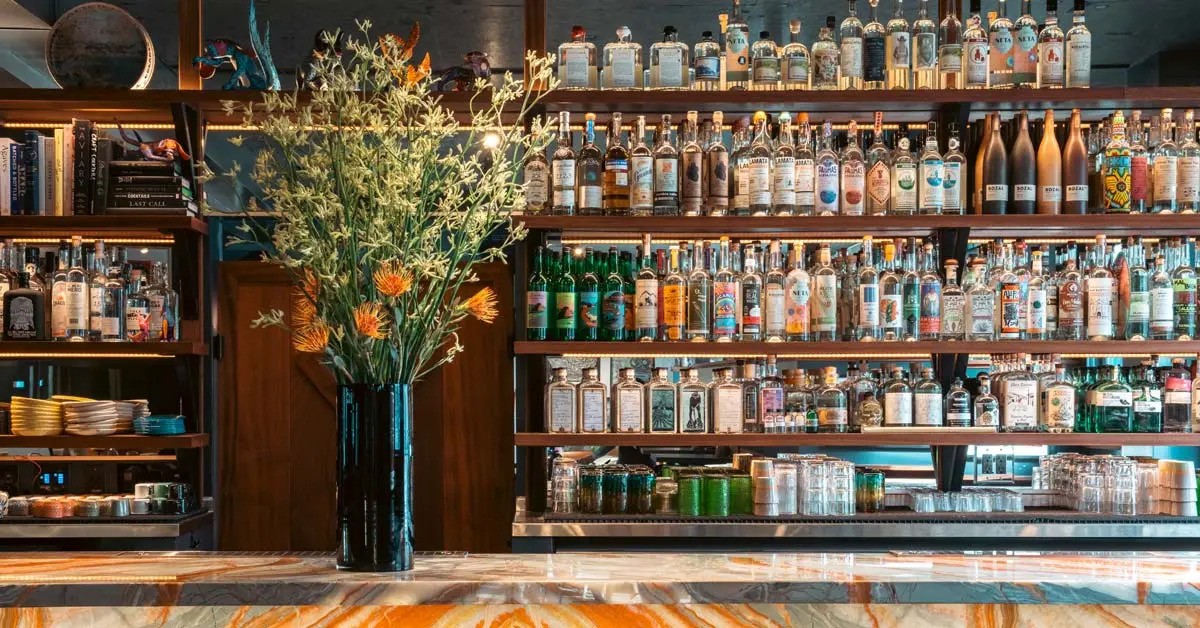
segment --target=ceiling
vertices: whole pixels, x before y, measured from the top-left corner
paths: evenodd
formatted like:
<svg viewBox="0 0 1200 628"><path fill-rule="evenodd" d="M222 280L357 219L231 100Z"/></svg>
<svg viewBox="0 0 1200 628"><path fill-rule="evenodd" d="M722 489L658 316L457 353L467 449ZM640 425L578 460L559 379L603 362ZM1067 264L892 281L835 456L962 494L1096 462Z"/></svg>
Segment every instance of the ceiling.
<svg viewBox="0 0 1200 628"><path fill-rule="evenodd" d="M311 46L315 32L322 28L354 29L354 19L371 18L376 33L388 31L406 34L413 20L421 22L423 33L420 49L430 51L435 69L458 64L463 53L477 48L488 52L495 68L520 68L522 55L523 0L257 0L260 22L271 21L273 54L286 83ZM1099 85L1154 82L1127 75L1127 69L1168 48L1187 48L1191 58L1199 46L1194 27L1200 20L1200 0L1090 0L1087 18L1093 37L1094 82ZM617 25L630 25L635 39L647 47L660 36L663 25L676 25L683 41L693 44L703 30L719 31L716 15L731 8L729 0L548 0L548 49L567 39L572 24L583 24L598 46L612 39ZM803 40L811 45L826 15L835 15L840 23L848 8L845 0L743 0L753 37L761 30L769 30L778 41L786 40L788 19L801 18ZM155 43L161 61L154 80L154 87L173 87L175 80L177 29L176 3L163 0L114 0L145 24ZM246 0L204 0L205 36L247 41ZM81 0L18 0L25 8L49 23ZM1071 0L1060 0L1060 20L1069 24ZM915 17L919 2L904 1L904 12L910 21ZM1040 21L1045 12L1045 0L1033 0L1033 13ZM893 12L893 0L882 0L879 12L884 19ZM995 10L997 0L983 0L983 11ZM866 18L867 0L857 0L859 14ZM1012 0L1009 15L1015 19L1020 3ZM930 0L931 11L936 11L937 0Z"/></svg>

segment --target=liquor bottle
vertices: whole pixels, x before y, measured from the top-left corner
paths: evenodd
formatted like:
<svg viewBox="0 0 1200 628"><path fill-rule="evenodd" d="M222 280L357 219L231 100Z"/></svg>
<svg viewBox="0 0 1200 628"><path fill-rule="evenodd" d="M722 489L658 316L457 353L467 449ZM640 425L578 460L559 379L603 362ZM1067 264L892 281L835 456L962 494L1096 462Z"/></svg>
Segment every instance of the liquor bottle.
<svg viewBox="0 0 1200 628"><path fill-rule="evenodd" d="M1013 50L1014 46L1013 37L1013 22L1008 18L1006 0L998 0L998 14L989 14L989 88L1007 88L1012 87Z"/></svg>
<svg viewBox="0 0 1200 628"><path fill-rule="evenodd" d="M790 114L781 113L779 118L780 122L778 142L773 155L771 165L772 177L770 192L775 215L789 216L794 214L796 209L796 196L795 181L796 169L795 148L792 135Z"/></svg>
<svg viewBox="0 0 1200 628"><path fill-rule="evenodd" d="M684 339L686 326L685 321L686 306L688 287L686 278L682 273L680 267L680 250L678 246L671 245L670 250L669 271L662 283L662 295L660 305L662 322L659 334L660 340L679 341ZM638 282L642 280L641 274Z"/></svg>
<svg viewBox="0 0 1200 628"><path fill-rule="evenodd" d="M686 216L698 216L702 214L705 188L703 179L704 163L704 150L699 141L697 133L697 111L688 111L683 127L683 146L679 153L680 160L678 176L682 183L680 206L682 214Z"/></svg>
<svg viewBox="0 0 1200 628"><path fill-rule="evenodd" d="M967 285L967 293L965 311L965 316L969 317L967 321L967 340L995 340L995 293L983 276L983 262L976 260L977 269L974 274L975 279Z"/></svg>
<svg viewBox="0 0 1200 628"><path fill-rule="evenodd" d="M1005 431L1039 431L1038 378L1028 370L1028 356L1020 354L1017 359L1017 368L1005 375L1000 384L1001 418L1001 428Z"/></svg>
<svg viewBox="0 0 1200 628"><path fill-rule="evenodd" d="M598 85L597 59L595 45L587 41L587 35L585 30L582 26L576 25L571 28L571 40L559 45L557 57L557 73L560 88L567 89L596 89Z"/></svg>
<svg viewBox="0 0 1200 628"><path fill-rule="evenodd" d="M810 54L808 49L801 40L801 22L798 18L789 21L790 41L784 46L781 53L783 66L781 73L784 88L794 90L809 90L810 64Z"/></svg>
<svg viewBox="0 0 1200 628"><path fill-rule="evenodd" d="M1042 252L1035 247L1031 254L1030 270L1027 286L1027 304L1028 302L1026 329L1026 338L1032 340L1045 340L1050 339L1047 322L1047 310L1048 300L1047 295L1048 283L1043 273L1043 263Z"/></svg>
<svg viewBox="0 0 1200 628"><path fill-rule="evenodd" d="M901 275L897 273L896 250L895 243L888 241L883 244L883 258L882 273L880 277L880 321L883 341L897 341L903 339L903 291Z"/></svg>
<svg viewBox="0 0 1200 628"><path fill-rule="evenodd" d="M923 270L920 277L920 306L918 329L918 340L940 340L942 333L942 282L936 270L936 259L931 242L924 243Z"/></svg>
<svg viewBox="0 0 1200 628"><path fill-rule="evenodd" d="M837 339L837 307L838 279L837 274L832 266L829 245L823 243L818 250L818 263L812 274L812 286L811 290L813 298L810 302L810 308L812 323L811 327L812 339L816 341L832 341Z"/></svg>
<svg viewBox="0 0 1200 628"><path fill-rule="evenodd" d="M1131 387L1122 382L1119 364L1108 364L1101 368L1101 380L1087 393L1088 405L1091 406L1089 414L1095 431L1101 433L1126 433L1132 431L1133 411L1133 393Z"/></svg>
<svg viewBox="0 0 1200 628"><path fill-rule="evenodd" d="M784 381L779 375L775 356L768 356L766 370L758 387L758 394L759 424L763 433L781 433L785 431L785 386Z"/></svg>
<svg viewBox="0 0 1200 628"><path fill-rule="evenodd" d="M526 335L528 340L546 340L549 324L549 298L548 281L543 272L543 247L538 246L534 252L533 268L527 282L526 299Z"/></svg>
<svg viewBox="0 0 1200 628"><path fill-rule="evenodd" d="M575 180L576 184L576 212L580 215L601 215L603 206L602 181L603 158L600 150L595 143L595 121L596 117L594 113L586 113L585 120L584 143L577 155Z"/></svg>
<svg viewBox="0 0 1200 628"><path fill-rule="evenodd" d="M690 87L689 72L689 49L686 45L679 42L677 29L673 26L665 26L662 41L652 44L650 50L650 87L654 89L685 89Z"/></svg>
<svg viewBox="0 0 1200 628"><path fill-rule="evenodd" d="M1064 45L1065 35L1058 23L1058 0L1047 0L1045 22L1040 32L1037 36L1037 72L1036 83L1038 88L1062 88L1064 84Z"/></svg>
<svg viewBox="0 0 1200 628"><path fill-rule="evenodd" d="M636 338L637 332L635 315L636 311L635 302L636 288L635 257L629 253L619 253L618 271L622 280L622 293L624 305L622 331L623 329L623 339L632 340ZM640 251L635 254L640 255Z"/></svg>
<svg viewBox="0 0 1200 628"><path fill-rule="evenodd" d="M699 240L695 242L693 253L694 257L691 271L688 276L687 299L687 338L691 341L708 341L711 331L710 325L713 319L713 291L712 278L705 267L704 258L705 243Z"/></svg>
<svg viewBox="0 0 1200 628"><path fill-rule="evenodd" d="M87 314L85 324L87 328L86 340L95 342L102 340L102 333L103 301L105 297L104 286L107 279L106 272L105 250L103 241L97 239L89 255L85 254L85 272L87 280L87 288L86 293L88 297ZM8 279L8 271L0 271L0 281L7 283ZM3 259L4 252L3 245L0 245L0 259ZM3 289L7 289L8 285L0 285Z"/></svg>
<svg viewBox="0 0 1200 628"><path fill-rule="evenodd" d="M1097 235L1096 246L1093 252L1092 267L1086 278L1087 339L1092 340L1111 340L1114 336L1114 318L1112 308L1115 285L1113 275L1106 266L1105 235Z"/></svg>
<svg viewBox="0 0 1200 628"><path fill-rule="evenodd" d="M670 114L663 114L657 133L658 140L653 157L653 214L660 216L677 216L680 212L680 155L671 138L672 127Z"/></svg>
<svg viewBox="0 0 1200 628"><path fill-rule="evenodd" d="M913 425L913 392L905 378L902 368L897 367L892 369L891 377L884 388L884 425L888 427L909 427Z"/></svg>
<svg viewBox="0 0 1200 628"><path fill-rule="evenodd" d="M677 404L681 433L709 433L709 387L701 381L697 369L693 368L687 368L677 388L678 392L678 399Z"/></svg>
<svg viewBox="0 0 1200 628"><path fill-rule="evenodd" d="M1178 208L1181 213L1195 213L1200 210L1200 144L1196 140L1196 131L1193 109L1188 109L1185 113L1184 123L1180 132L1182 139L1179 150L1178 183Z"/></svg>
<svg viewBox="0 0 1200 628"><path fill-rule="evenodd" d="M613 112L607 132L606 149L603 160L602 189L602 207L604 215L628 215L630 210L629 161L629 152L622 140L622 115L618 112Z"/></svg>
<svg viewBox="0 0 1200 628"><path fill-rule="evenodd" d="M928 0L921 0L918 16L912 25L912 54L913 86L917 89L935 89L939 87L939 73L938 62L939 58L938 39L938 26L929 15Z"/></svg>
<svg viewBox="0 0 1200 628"><path fill-rule="evenodd" d="M983 214L1005 214L1009 212L1010 187L1009 176L1008 156L1001 133L1000 116L996 115L991 126L991 130L983 160Z"/></svg>
<svg viewBox="0 0 1200 628"><path fill-rule="evenodd" d="M887 82L887 89L907 89L911 87L910 75L912 64L912 34L910 30L908 21L904 18L902 10L902 0L894 0L895 11L886 26L887 34L886 58Z"/></svg>
<svg viewBox="0 0 1200 628"><path fill-rule="evenodd" d="M522 191L525 198L525 213L534 215L546 213L549 207L549 171L550 167L543 151L537 150L528 152L522 168Z"/></svg>
<svg viewBox="0 0 1200 628"><path fill-rule="evenodd" d="M581 382L577 387L578 408L576 413L579 421L577 431L581 433L608 433L611 429L611 425L608 419L608 389L599 379L597 367L588 367L583 369Z"/></svg>
<svg viewBox="0 0 1200 628"><path fill-rule="evenodd" d="M1141 237L1135 239L1129 254L1129 287L1128 298L1123 305L1125 316L1124 338L1131 340L1145 340L1150 338L1151 292L1151 275L1145 264L1145 255Z"/></svg>
<svg viewBox="0 0 1200 628"><path fill-rule="evenodd" d="M725 32L725 89L741 89L745 87L750 77L750 40L749 27L740 10L740 0L733 0L733 6Z"/></svg>
<svg viewBox="0 0 1200 628"><path fill-rule="evenodd" d="M1106 147L1103 163L1104 191L1104 206L1106 213L1129 213L1131 209L1130 191L1131 187L1131 149L1125 138L1125 123L1122 111L1118 111L1113 115L1111 139Z"/></svg>
<svg viewBox="0 0 1200 628"><path fill-rule="evenodd" d="M970 16L967 20L966 27L962 37L963 43L964 87L968 89L985 89L989 87L990 74L989 69L990 50L988 33L984 30L980 14L981 0L970 0Z"/></svg>
<svg viewBox="0 0 1200 628"><path fill-rule="evenodd" d="M637 216L648 216L654 214L654 181L655 175L654 154L645 141L646 122L644 116L638 116L635 124L634 135L631 139L631 145L629 162L630 214Z"/></svg>
<svg viewBox="0 0 1200 628"><path fill-rule="evenodd" d="M772 186L772 174L771 167L773 158L770 139L767 124L767 117L764 112L760 111L754 114L755 136L748 150L748 163L749 207L751 215L758 216L770 215L773 211Z"/></svg>
<svg viewBox="0 0 1200 628"><path fill-rule="evenodd" d="M559 125L558 144L551 160L551 177L553 193L551 203L551 213L555 215L574 215L576 207L575 181L576 171L575 155L570 128L570 112L563 111L559 113Z"/></svg>
<svg viewBox="0 0 1200 628"><path fill-rule="evenodd" d="M860 254L854 254L844 251L837 259L836 268L839 275L840 292L838 294L836 303L839 325L837 339L844 341L852 341L856 339L859 299L857 278Z"/></svg>
<svg viewBox="0 0 1200 628"><path fill-rule="evenodd" d="M1089 199L1088 172L1088 151L1083 140L1079 109L1073 109L1070 122L1070 134L1063 151L1063 168L1062 183L1065 195L1062 212L1066 214L1087 214Z"/></svg>
<svg viewBox="0 0 1200 628"><path fill-rule="evenodd" d="M764 339L768 342L781 342L787 339L788 298L787 293L787 278L782 267L779 241L774 240L769 244L768 257L768 267L763 279L763 328Z"/></svg>
<svg viewBox="0 0 1200 628"><path fill-rule="evenodd" d="M1169 340L1174 339L1174 289L1171 276L1166 270L1164 257L1160 255L1155 258L1154 270L1150 277L1150 340Z"/></svg>
<svg viewBox="0 0 1200 628"><path fill-rule="evenodd" d="M815 399L817 419L817 433L843 433L848 431L848 406L845 392L837 384L837 371L835 366L823 367L823 385L818 388L814 394Z"/></svg>
<svg viewBox="0 0 1200 628"><path fill-rule="evenodd" d="M788 273L785 280L786 316L786 339L790 342L801 342L808 341L811 327L810 310L810 286L811 278L805 267L805 254L803 245L793 244L790 254L790 261L791 269Z"/></svg>
<svg viewBox="0 0 1200 628"><path fill-rule="evenodd" d="M1175 317L1174 322L1175 338L1181 340L1190 340L1196 337L1197 293L1197 277L1191 257L1192 248L1185 237L1177 250L1178 267L1172 272L1173 300Z"/></svg>
<svg viewBox="0 0 1200 628"><path fill-rule="evenodd" d="M1064 366L1059 362L1055 367L1054 379L1042 389L1040 402L1042 410L1039 425L1041 431L1055 433L1067 433L1075 431L1077 391Z"/></svg>
<svg viewBox="0 0 1200 628"><path fill-rule="evenodd" d="M834 16L827 16L825 25L820 29L818 38L814 43L811 50L813 63L811 70L811 87L815 90L834 90L839 89L840 53L839 47L833 38L833 33L835 20Z"/></svg>
<svg viewBox="0 0 1200 628"><path fill-rule="evenodd" d="M931 121L927 125L925 140L925 148L920 158L920 176L918 180L918 212L927 215L941 214L945 203L944 168L944 161L939 150L935 123Z"/></svg>
<svg viewBox="0 0 1200 628"><path fill-rule="evenodd" d="M1059 284L1058 301L1058 340L1081 340L1085 338L1086 324L1086 318L1084 308L1084 294L1083 277L1076 267L1076 260L1073 253L1068 256Z"/></svg>
<svg viewBox="0 0 1200 628"><path fill-rule="evenodd" d="M842 22L839 29L840 41L840 89L863 89L863 24L857 16L856 9L857 0L848 0L848 15Z"/></svg>
<svg viewBox="0 0 1200 628"><path fill-rule="evenodd" d="M71 341L87 341L90 333L89 314L90 307L89 286L89 277L83 266L82 259L83 255L81 237L75 235L71 240L69 262L66 274L65 296L66 300L66 338ZM166 286L161 263L155 263L154 270L158 273L154 278L154 286L164 294L169 290ZM158 331L161 327L157 325L151 329L155 339L165 339L170 340L174 338L159 338ZM162 310L166 307L160 307L155 310Z"/></svg>
<svg viewBox="0 0 1200 628"><path fill-rule="evenodd" d="M66 328L67 328L66 274L68 262L68 246L64 240L59 243L58 256L47 255L49 260L54 260L53 265L48 267L46 274L48 280L50 311L50 338L54 340L67 340Z"/></svg>
<svg viewBox="0 0 1200 628"><path fill-rule="evenodd" d="M719 43L714 40L712 31L707 30L702 32L701 40L696 43L693 49L694 81L693 87L698 90L707 91L714 91L720 89L721 76L720 72L721 58L721 48Z"/></svg>
<svg viewBox="0 0 1200 628"><path fill-rule="evenodd" d="M641 341L653 341L658 339L659 307L659 282L657 272L651 262L650 245L650 235L643 235L641 267L638 272L635 284L634 314L637 339Z"/></svg>
<svg viewBox="0 0 1200 628"><path fill-rule="evenodd" d="M870 8L869 13L869 20L863 31L863 85L865 89L882 89L886 88L887 75L886 70L887 45L886 40L887 32L883 24L879 22L877 14L878 0L868 0Z"/></svg>
<svg viewBox="0 0 1200 628"><path fill-rule="evenodd" d="M730 187L729 170L729 153L722 140L723 132L723 113L717 110L712 116L712 123L713 131L710 143L705 149L706 176L706 210L710 216L725 216L729 209L729 191Z"/></svg>
<svg viewBox="0 0 1200 628"><path fill-rule="evenodd" d="M1036 155L1036 182L1037 186L1036 205L1036 214L1059 214L1062 210L1062 175L1063 171L1062 154L1054 131L1055 125L1053 109L1046 109L1043 128L1043 136Z"/></svg>
<svg viewBox="0 0 1200 628"><path fill-rule="evenodd" d="M892 185L890 152L883 140L882 112L875 112L874 120L873 141L866 153L867 168L866 181L867 194L866 199L866 212L870 215L882 215L887 214L890 208L891 189Z"/></svg>
<svg viewBox="0 0 1200 628"><path fill-rule="evenodd" d="M817 425L815 418L816 412L816 404L813 390L807 384L806 372L801 369L790 369L785 371L784 431L788 433L808 432L808 418L810 414L814 416L811 432L815 433Z"/></svg>
<svg viewBox="0 0 1200 628"><path fill-rule="evenodd" d="M902 339L908 341L917 340L920 333L921 289L921 277L917 267L917 248L914 238L908 238L904 251L904 272L901 279L902 297Z"/></svg>
<svg viewBox="0 0 1200 628"><path fill-rule="evenodd" d="M125 315L127 339L133 342L146 342L150 340L150 327L151 305L148 293L145 288L146 277L139 277L130 282L129 287L131 291L127 298Z"/></svg>
<svg viewBox="0 0 1200 628"><path fill-rule="evenodd" d="M751 212L750 207L750 130L748 118L743 118L734 123L732 132L733 144L733 149L730 155L730 178L731 214L737 216L749 216Z"/></svg>
<svg viewBox="0 0 1200 628"><path fill-rule="evenodd" d="M105 269L106 274L103 289L103 296L101 300L101 307L100 340L106 342L122 342L127 340L125 325L126 320L125 316L127 295L125 282L122 277L120 267L115 265Z"/></svg>
<svg viewBox="0 0 1200 628"><path fill-rule="evenodd" d="M1013 86L1020 88L1032 88L1037 87L1038 72L1038 35L1039 27L1037 21L1031 14L1031 0L1022 0L1022 7L1021 14L1014 23L1012 28L1013 36Z"/></svg>
<svg viewBox="0 0 1200 628"><path fill-rule="evenodd" d="M545 411L550 433L575 433L578 426L578 418L577 413L579 404L577 387L569 381L566 368L554 368L551 379L546 385L545 398L546 407Z"/></svg>
<svg viewBox="0 0 1200 628"><path fill-rule="evenodd" d="M962 378L955 377L949 390L946 394L944 402L945 412L944 425L948 427L972 427L972 407L970 393L964 388Z"/></svg>
<svg viewBox="0 0 1200 628"><path fill-rule="evenodd" d="M1171 109L1167 108L1162 110L1160 118L1160 140L1153 152L1153 194L1154 202L1153 211L1173 213L1177 211L1179 151L1174 141L1172 132L1173 114Z"/></svg>
<svg viewBox="0 0 1200 628"><path fill-rule="evenodd" d="M624 296L625 288L625 283L619 268L619 257L616 247L611 247L607 259L607 273L601 289L601 313L599 329L599 339L607 341L620 341L625 339L625 315L626 305Z"/></svg>
<svg viewBox="0 0 1200 628"><path fill-rule="evenodd" d="M1143 360L1130 382L1132 393L1132 420L1131 431L1141 433L1159 433L1163 431L1164 419L1164 390L1157 380L1153 360ZM1190 378L1187 379L1189 390L1183 395L1187 400L1183 407L1190 413Z"/></svg>
<svg viewBox="0 0 1200 628"><path fill-rule="evenodd" d="M616 40L608 43L603 47L603 70L601 74L601 89L642 89L644 80L642 46L632 40L631 32L628 26L621 25L616 31Z"/></svg>
<svg viewBox="0 0 1200 628"><path fill-rule="evenodd" d="M643 385L636 379L635 368L621 368L619 372L619 379L613 384L610 398L612 403L611 418L611 431L615 433L641 433L644 429L645 391Z"/></svg>
<svg viewBox="0 0 1200 628"><path fill-rule="evenodd" d="M962 89L964 85L963 62L963 25L956 14L958 2L947 4L945 16L938 26L937 41L939 45L937 49L936 69L938 74L938 80L937 87L944 89Z"/></svg>
<svg viewBox="0 0 1200 628"><path fill-rule="evenodd" d="M732 271L730 260L729 237L721 236L718 255L718 269L713 278L713 321L712 336L715 341L733 341L737 333L738 305L738 298L739 288L737 275Z"/></svg>
<svg viewBox="0 0 1200 628"><path fill-rule="evenodd" d="M1066 58L1065 62L1066 88L1090 88L1092 37L1085 23L1085 0L1074 0L1074 7L1072 25L1066 35Z"/></svg>
<svg viewBox="0 0 1200 628"><path fill-rule="evenodd" d="M650 433L679 433L679 416L677 410L678 390L671 380L668 369L663 367L655 367L653 371L651 378L645 385L645 407L643 411L646 421L644 431Z"/></svg>
<svg viewBox="0 0 1200 628"><path fill-rule="evenodd" d="M815 179L816 185L816 214L822 216L831 216L839 213L840 170L839 158L832 145L832 125L828 120L823 125L822 136L822 146L816 157L815 167L816 171Z"/></svg>
<svg viewBox="0 0 1200 628"><path fill-rule="evenodd" d="M602 285L606 270L590 248L585 251L580 270L576 272L578 292L574 303L577 310L576 334L579 340L598 340L600 336L602 309ZM564 251L564 265L570 264L568 254Z"/></svg>
<svg viewBox="0 0 1200 628"><path fill-rule="evenodd" d="M1037 197L1037 161L1032 142L1029 135L1027 112L1021 111L1017 118L1018 133L1009 157L1010 171L1010 183L1012 187L1012 201L1009 205L1008 212L1016 214L1034 214Z"/></svg>
<svg viewBox="0 0 1200 628"><path fill-rule="evenodd" d="M1162 432L1170 432L1175 433L1192 431L1193 411L1192 407L1193 385L1191 374L1185 366L1183 358L1173 358L1172 366L1164 373L1162 397L1162 419L1160 427ZM1135 422L1135 431L1139 426Z"/></svg>
<svg viewBox="0 0 1200 628"><path fill-rule="evenodd" d="M1014 271L1012 256L1006 250L1003 254L1003 267L998 279L999 293L999 300L997 310L997 325L999 329L999 340L1016 340L1024 338L1026 322L1022 306L1026 287Z"/></svg>
<svg viewBox="0 0 1200 628"><path fill-rule="evenodd" d="M1130 193L1131 211L1141 213L1147 212L1151 204L1149 188L1149 157L1148 152L1143 142L1144 133L1140 110L1133 110L1127 131L1130 153Z"/></svg>
<svg viewBox="0 0 1200 628"><path fill-rule="evenodd" d="M742 426L740 432L745 433L763 433L763 426L760 422L761 412L760 382L756 363L738 360L736 370L736 381L741 387L742 399Z"/></svg>
<svg viewBox="0 0 1200 628"><path fill-rule="evenodd" d="M781 73L781 61L779 48L775 41L770 38L770 33L764 30L760 32L759 40L755 42L751 48L751 78L750 89L763 91L778 89Z"/></svg>
<svg viewBox="0 0 1200 628"><path fill-rule="evenodd" d="M738 280L739 327L737 339L745 341L758 341L762 339L763 305L763 277L759 272L757 260L758 256L749 244L744 247L743 266L743 271Z"/></svg>
<svg viewBox="0 0 1200 628"><path fill-rule="evenodd" d="M987 113L980 125L980 137L972 165L973 172L971 205L972 213L977 214L984 213L983 205L984 195L984 158L990 145L990 136L996 113Z"/></svg>
<svg viewBox="0 0 1200 628"><path fill-rule="evenodd" d="M795 163L796 214L806 216L813 214L816 202L815 183L815 157L812 147L811 140L812 136L807 113L803 112L798 114L799 134L796 142Z"/></svg>
<svg viewBox="0 0 1200 628"><path fill-rule="evenodd" d="M978 375L978 393L973 403L974 423L975 427L987 427L1000 428L1000 415L999 400L991 393L991 378L986 373Z"/></svg>
<svg viewBox="0 0 1200 628"><path fill-rule="evenodd" d="M880 295L879 274L873 263L872 254L874 246L872 236L863 236L861 252L864 260L857 274L857 282L858 288L857 301L858 318L856 329L856 339L860 341L871 341L880 339L881 335L880 320Z"/></svg>
<svg viewBox="0 0 1200 628"><path fill-rule="evenodd" d="M967 163L966 157L960 149L960 142L955 124L950 123L950 136L948 140L948 150L943 159L944 200L943 213L951 215L961 215L966 211L967 203L967 187L966 183Z"/></svg>
<svg viewBox="0 0 1200 628"><path fill-rule="evenodd" d="M733 378L733 369L725 368L714 371L714 381L710 388L712 417L711 422L714 433L741 433L743 425L743 395L742 386Z"/></svg>
<svg viewBox="0 0 1200 628"><path fill-rule="evenodd" d="M892 174L891 213L897 215L912 215L916 213L918 202L917 196L918 176L918 170L917 163L909 148L909 138L903 134L897 141L897 145L892 157Z"/></svg>
<svg viewBox="0 0 1200 628"><path fill-rule="evenodd" d="M7 291L3 296L4 339L19 341L48 340L45 324L45 296L43 290L30 287L30 274L22 269L17 275L17 287Z"/></svg>
<svg viewBox="0 0 1200 628"><path fill-rule="evenodd" d="M858 142L858 136L857 123L851 119L847 135L848 143L841 156L840 168L841 172L841 200L840 213L843 215L864 216L864 204L866 168L863 154Z"/></svg>
<svg viewBox="0 0 1200 628"><path fill-rule="evenodd" d="M933 369L926 367L921 369L921 375L913 389L913 425L923 427L940 427L944 425L943 398L941 386L935 378Z"/></svg>
<svg viewBox="0 0 1200 628"><path fill-rule="evenodd" d="M1046 298L1044 307L1046 314L1046 339L1052 340L1057 338L1058 322L1058 290L1059 280L1058 247L1052 247L1048 248L1047 257L1043 257L1045 264L1045 282Z"/></svg>

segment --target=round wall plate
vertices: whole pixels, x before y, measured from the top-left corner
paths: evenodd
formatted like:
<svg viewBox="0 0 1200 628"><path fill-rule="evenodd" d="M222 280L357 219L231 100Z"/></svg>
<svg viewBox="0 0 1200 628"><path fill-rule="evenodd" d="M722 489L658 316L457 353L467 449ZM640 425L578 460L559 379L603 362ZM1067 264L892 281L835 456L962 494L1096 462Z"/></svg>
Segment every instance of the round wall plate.
<svg viewBox="0 0 1200 628"><path fill-rule="evenodd" d="M47 38L46 58L52 78L63 88L96 88L143 89L149 84L154 70L155 56L153 44L149 35L141 23L120 7L102 2L89 2L69 10L56 21Z"/></svg>

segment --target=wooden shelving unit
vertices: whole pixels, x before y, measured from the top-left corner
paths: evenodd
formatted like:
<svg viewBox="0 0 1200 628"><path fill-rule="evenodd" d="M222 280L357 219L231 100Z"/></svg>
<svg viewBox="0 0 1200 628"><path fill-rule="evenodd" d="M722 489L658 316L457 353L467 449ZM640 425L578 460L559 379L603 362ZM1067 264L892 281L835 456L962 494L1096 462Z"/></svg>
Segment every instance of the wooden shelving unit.
<svg viewBox="0 0 1200 628"><path fill-rule="evenodd" d="M573 355L625 357L803 357L817 359L922 356L951 353L960 354L1013 354L1017 353L1091 355L1096 357L1157 355L1166 356L1194 356L1200 353L1200 341L1060 341L1011 340L1003 341L844 342L686 342L514 341L514 354L519 355Z"/></svg>
<svg viewBox="0 0 1200 628"><path fill-rule="evenodd" d="M122 215L32 216L0 216L0 236L11 237L48 237L78 235L90 237L118 236L124 238L158 238L184 233L207 235L207 225L201 218L187 216Z"/></svg>
<svg viewBox="0 0 1200 628"><path fill-rule="evenodd" d="M909 433L863 434L859 433L775 434L573 434L516 433L515 445L523 447L603 446L683 447L696 446L757 447L812 447L835 446L841 447L1007 445L1032 446L1075 446L1113 448L1125 446L1200 446L1200 434L1186 433L1070 433L1066 434L1001 432L989 433L922 432Z"/></svg>
<svg viewBox="0 0 1200 628"><path fill-rule="evenodd" d="M0 435L0 449L9 448L50 448L57 449L92 448L121 450L154 451L168 449L197 449L207 447L210 441L210 435L206 433L194 433L169 436L146 436L130 434L99 436L59 435L53 436L34 436Z"/></svg>
<svg viewBox="0 0 1200 628"><path fill-rule="evenodd" d="M74 358L143 358L208 355L208 345L203 342L147 342L143 343L125 342L112 343L33 341L0 341L0 360L19 358L67 359Z"/></svg>

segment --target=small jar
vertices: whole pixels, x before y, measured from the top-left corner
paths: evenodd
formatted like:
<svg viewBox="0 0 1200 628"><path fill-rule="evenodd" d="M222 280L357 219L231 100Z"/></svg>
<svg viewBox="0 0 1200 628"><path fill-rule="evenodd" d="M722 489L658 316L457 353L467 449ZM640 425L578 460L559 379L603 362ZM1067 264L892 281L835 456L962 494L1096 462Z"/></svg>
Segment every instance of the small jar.
<svg viewBox="0 0 1200 628"><path fill-rule="evenodd" d="M653 509L656 514L663 515L674 515L679 513L679 488L676 481L667 479L659 479L656 483L654 488Z"/></svg>
<svg viewBox="0 0 1200 628"><path fill-rule="evenodd" d="M646 467L640 467L630 470L628 512L630 514L654 514L654 498L656 482L656 478L652 470Z"/></svg>
<svg viewBox="0 0 1200 628"><path fill-rule="evenodd" d="M625 467L615 467L605 471L603 478L603 514L627 514L629 502L629 483L630 473Z"/></svg>
<svg viewBox="0 0 1200 628"><path fill-rule="evenodd" d="M856 511L869 513L882 512L885 508L885 476L882 472L873 470L863 470L856 474Z"/></svg>
<svg viewBox="0 0 1200 628"><path fill-rule="evenodd" d="M678 476L678 514L688 516L701 516L703 512L702 476L694 473L686 473Z"/></svg>
<svg viewBox="0 0 1200 628"><path fill-rule="evenodd" d="M604 473L601 468L591 466L581 469L578 492L578 509L580 513L589 514L601 514L603 510L603 502L604 492L603 487Z"/></svg>
<svg viewBox="0 0 1200 628"><path fill-rule="evenodd" d="M721 517L729 517L731 510L730 477L722 474L703 475L702 485L703 495L703 505L702 514L706 516Z"/></svg>

